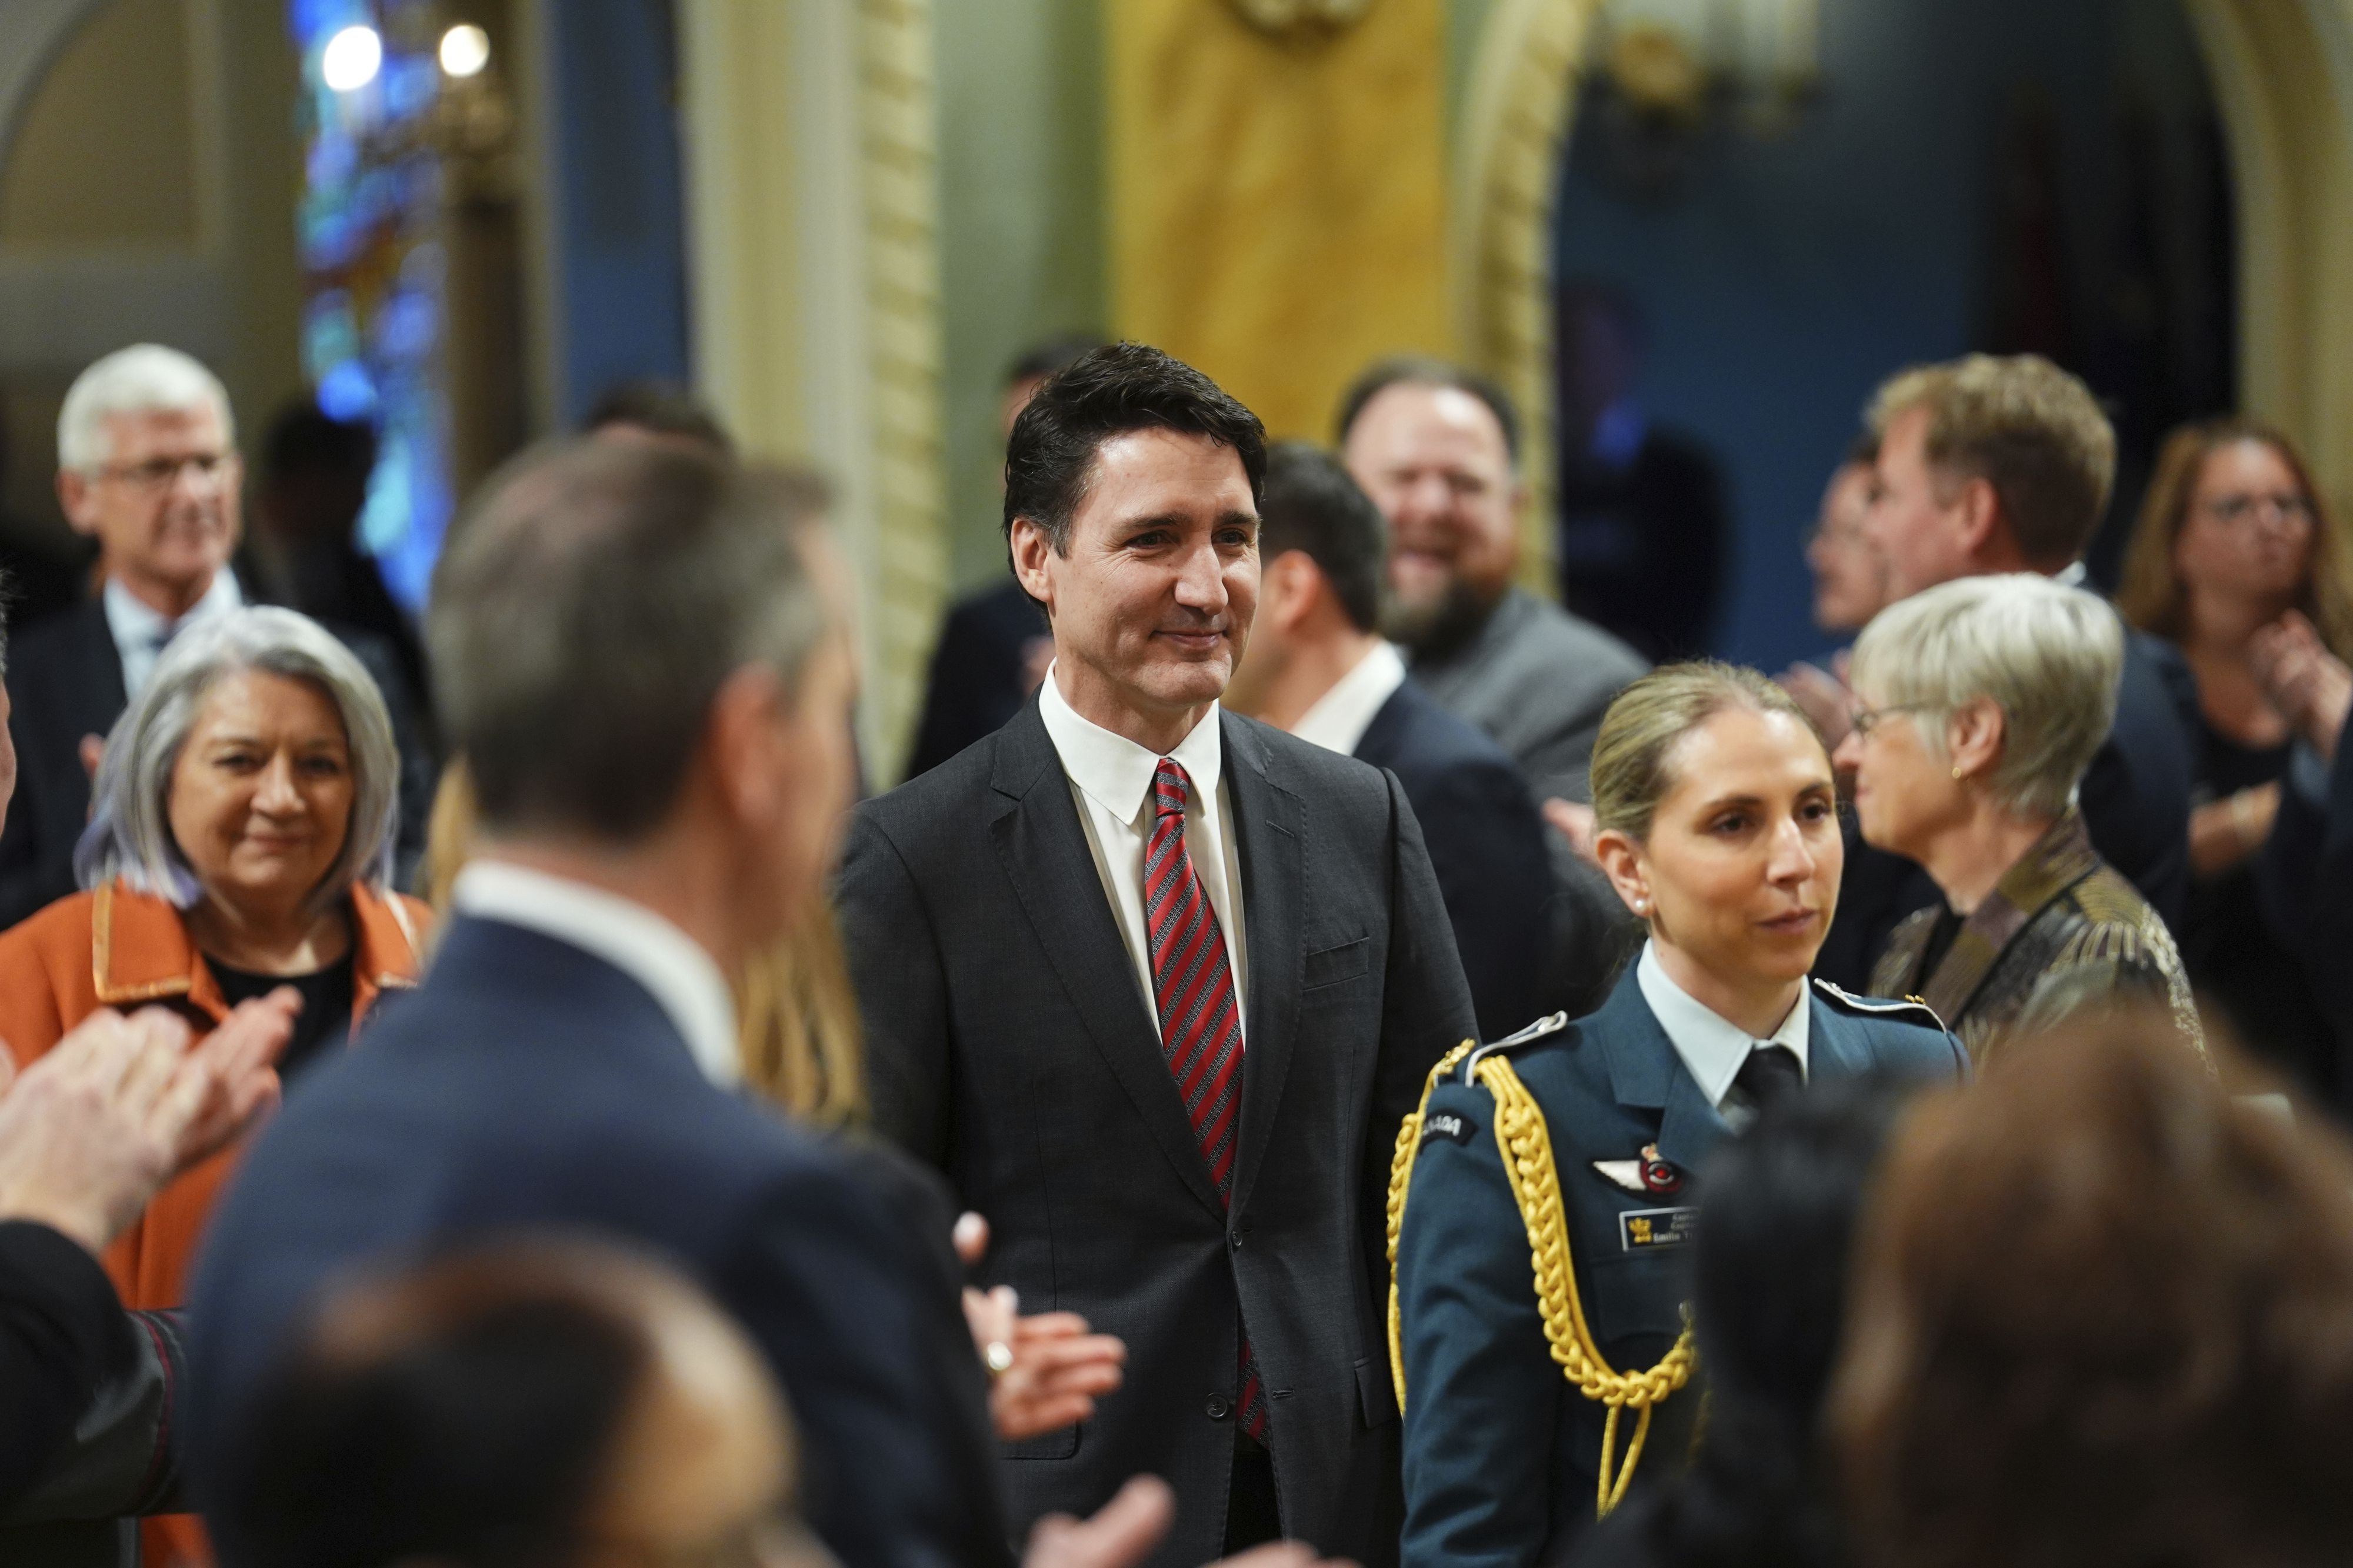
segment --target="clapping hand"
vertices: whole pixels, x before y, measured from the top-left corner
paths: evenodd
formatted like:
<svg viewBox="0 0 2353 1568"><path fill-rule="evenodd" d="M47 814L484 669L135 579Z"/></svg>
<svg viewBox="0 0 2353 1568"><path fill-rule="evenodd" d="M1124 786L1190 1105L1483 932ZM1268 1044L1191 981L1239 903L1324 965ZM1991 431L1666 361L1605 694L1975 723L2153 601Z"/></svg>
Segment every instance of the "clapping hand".
<svg viewBox="0 0 2353 1568"><path fill-rule="evenodd" d="M1128 1568L1143 1560L1165 1535L1175 1516L1174 1494L1166 1483L1152 1476L1132 1478L1111 1501L1084 1522L1059 1513L1038 1521L1022 1560L1022 1568ZM1311 1546L1296 1542L1271 1542L1223 1560L1210 1568L1355 1568L1343 1560L1322 1561Z"/></svg>
<svg viewBox="0 0 2353 1568"><path fill-rule="evenodd" d="M2256 631L2251 649L2253 669L2274 705L2324 759L2332 759L2353 703L2353 670L2330 652L2309 620L2292 609L2277 621Z"/></svg>
<svg viewBox="0 0 2353 1568"><path fill-rule="evenodd" d="M93 1014L32 1066L17 1074L5 1047L0 1047L0 1216L47 1223L96 1253L129 1225L157 1190L175 1174L228 1144L279 1100L280 1087L272 1065L289 1039L300 1001L290 987L243 1005L193 1050L188 1024L171 1012L153 1007L128 1017L109 1009Z"/></svg>
<svg viewBox="0 0 2353 1568"><path fill-rule="evenodd" d="M1853 700L1847 680L1848 657L1842 653L1835 660L1831 671L1804 660L1794 664L1775 679L1790 697L1819 730L1827 747L1834 751L1852 728Z"/></svg>
<svg viewBox="0 0 2353 1568"><path fill-rule="evenodd" d="M1021 1317L1017 1295L1008 1286L984 1292L967 1287L963 1293L964 1310L976 1343L991 1374L989 1402L992 1422L1000 1438L1017 1440L1037 1436L1085 1420L1093 1414L1095 1399L1116 1389L1122 1382L1125 1350L1119 1338L1091 1333L1087 1321L1073 1312L1054 1312ZM989 1230L982 1216L968 1213L958 1219L954 1236L957 1253L967 1267L977 1264L987 1252Z"/></svg>

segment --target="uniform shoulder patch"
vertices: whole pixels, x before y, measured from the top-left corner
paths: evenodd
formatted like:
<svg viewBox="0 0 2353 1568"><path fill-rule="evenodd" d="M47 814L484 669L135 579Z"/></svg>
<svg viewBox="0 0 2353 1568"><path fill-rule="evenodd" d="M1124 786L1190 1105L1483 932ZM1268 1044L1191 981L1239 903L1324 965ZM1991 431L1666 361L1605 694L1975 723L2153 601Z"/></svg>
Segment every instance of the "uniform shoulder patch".
<svg viewBox="0 0 2353 1568"><path fill-rule="evenodd" d="M1892 999L1857 996L1831 982L1816 977L1812 983L1817 991L1832 1005L1852 1015L1883 1018L1911 1023L1944 1033L1947 1032L1944 1022L1926 1003L1916 998Z"/></svg>
<svg viewBox="0 0 2353 1568"><path fill-rule="evenodd" d="M1503 1039L1482 1045L1466 1054L1459 1069L1459 1081L1467 1086L1476 1082L1473 1070L1482 1059L1491 1055L1512 1052L1560 1033L1568 1026L1569 1020L1565 1011L1559 1011L1539 1019Z"/></svg>

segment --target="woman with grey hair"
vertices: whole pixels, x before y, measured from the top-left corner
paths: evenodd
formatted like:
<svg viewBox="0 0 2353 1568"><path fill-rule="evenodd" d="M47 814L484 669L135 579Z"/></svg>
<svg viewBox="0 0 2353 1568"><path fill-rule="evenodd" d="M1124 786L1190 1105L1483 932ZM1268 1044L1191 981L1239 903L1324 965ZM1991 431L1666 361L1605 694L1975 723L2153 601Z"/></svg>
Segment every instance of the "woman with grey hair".
<svg viewBox="0 0 2353 1568"><path fill-rule="evenodd" d="M2077 785L2113 722L2123 658L2123 625L2097 597L2033 574L1967 577L1926 590L1883 610L1865 627L1853 650L1851 682L1858 706L1836 761L1854 773L1854 807L1866 842L1919 862L1944 892L1944 905L1917 912L1897 928L1872 976L1875 994L1925 999L1980 1063L2011 1032L2045 1026L2080 1006L2130 996L2167 1006L2184 1038L2202 1053L2203 1037L2176 946L2161 918L2093 849L2077 806Z"/></svg>
<svg viewBox="0 0 2353 1568"><path fill-rule="evenodd" d="M385 887L400 768L390 721L375 681L342 642L303 616L280 608L243 608L187 628L167 647L145 687L109 735L95 779L93 816L75 856L81 889L0 935L0 1035L22 1065L99 1009L163 1002L207 1032L243 1000L291 987L303 1005L278 1070L289 1077L345 1040L385 990L415 984L427 911ZM177 1307L195 1239L236 1150L198 1164L164 1189L106 1256L126 1305L141 1310Z"/></svg>

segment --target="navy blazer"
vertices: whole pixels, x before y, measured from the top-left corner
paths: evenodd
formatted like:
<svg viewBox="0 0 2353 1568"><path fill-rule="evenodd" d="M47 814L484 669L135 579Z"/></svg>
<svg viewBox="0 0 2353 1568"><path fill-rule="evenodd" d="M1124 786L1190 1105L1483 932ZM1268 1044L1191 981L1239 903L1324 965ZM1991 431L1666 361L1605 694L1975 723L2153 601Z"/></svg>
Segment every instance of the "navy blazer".
<svg viewBox="0 0 2353 1568"><path fill-rule="evenodd" d="M1544 827L1530 792L1510 756L1486 734L1449 712L1409 679L1379 709L1356 745L1356 757L1394 773L1421 829L1472 997L1482 1038L1500 1038L1533 1020L1540 1011L1553 888Z"/></svg>
<svg viewBox="0 0 2353 1568"><path fill-rule="evenodd" d="M1407 1510L1401 1560L1406 1568L1520 1568L1557 1556L1592 1520L1606 1409L1573 1390L1550 1355L1535 1290L1526 1226L1506 1181L1493 1131L1494 1100L1458 1067L1431 1091L1404 1212L1396 1264L1405 1386L1403 1468ZM1630 966L1599 1012L1557 1033L1511 1049L1513 1065L1546 1120L1568 1226L1576 1286L1596 1344L1615 1372L1646 1371L1665 1357L1682 1329L1696 1173L1729 1132L1659 1025ZM1810 995L1809 1074L1815 1080L1882 1069L1951 1082L1967 1072L1962 1049L1924 1007L1861 1002L1816 983ZM1679 1461L1699 1402L1694 1383L1661 1406L1635 1477L1638 1490ZM1641 1160L1648 1148L1676 1169L1683 1185L1669 1195L1629 1192L1594 1164ZM1622 1465L1633 1426L1622 1417L1616 1453Z"/></svg>
<svg viewBox="0 0 2353 1568"><path fill-rule="evenodd" d="M217 1508L235 1489L237 1421L321 1287L349 1268L515 1230L585 1229L649 1245L701 1283L746 1328L780 1377L799 1427L812 1524L849 1568L937 1568L1009 1558L990 1473L983 1378L953 1291L940 1286L923 1245L849 1154L708 1081L669 1017L638 981L568 943L503 922L461 918L450 926L422 987L388 1006L360 1047L312 1069L249 1152L214 1220L195 1285L194 1479L228 1568L240 1562L238 1521Z"/></svg>
<svg viewBox="0 0 2353 1568"><path fill-rule="evenodd" d="M2263 913L2275 938L2299 957L2331 1030L2328 1090L2340 1112L2353 1107L2353 725L2328 763L2300 743L2282 790L2279 816L2253 867Z"/></svg>

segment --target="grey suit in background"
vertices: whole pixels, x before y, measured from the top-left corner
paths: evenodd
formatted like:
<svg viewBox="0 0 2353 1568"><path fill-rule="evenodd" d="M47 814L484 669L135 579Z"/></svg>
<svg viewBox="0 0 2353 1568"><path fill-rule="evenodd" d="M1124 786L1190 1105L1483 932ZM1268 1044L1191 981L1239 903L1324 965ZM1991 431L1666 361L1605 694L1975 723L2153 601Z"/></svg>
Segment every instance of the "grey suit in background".
<svg viewBox="0 0 2353 1568"><path fill-rule="evenodd" d="M1594 742L1604 713L1616 694L1650 668L1638 653L1611 635L1517 587L1509 588L1481 626L1459 646L1411 658L1412 675L1442 706L1493 735L1515 760L1538 801L1556 796L1579 802L1590 800L1588 774Z"/></svg>
<svg viewBox="0 0 2353 1568"><path fill-rule="evenodd" d="M1638 653L1610 634L1518 587L1512 587L1475 632L1457 645L1410 658L1412 678L1446 709L1492 735L1514 760L1538 804L1550 797L1589 803L1589 764L1601 720L1617 694L1651 667ZM1641 931L1600 872L1578 859L1558 834L1548 834L1553 876L1551 952L1540 1008L1582 1016L1599 1007L1624 959L1640 946Z"/></svg>
<svg viewBox="0 0 2353 1568"><path fill-rule="evenodd" d="M1474 1031L1472 1006L1419 829L1395 781L1377 770L1229 713L1221 716L1224 774L1240 867L1248 973L1241 1116L1229 1213L1210 1181L1082 826L1070 784L1033 699L1001 731L855 813L838 891L840 921L863 1013L877 1130L940 1169L994 1232L983 1281L1016 1287L1025 1311L1074 1310L1128 1344L1126 1382L1085 1426L1004 1449L1008 1511L1017 1532L1050 1510L1091 1513L1136 1471L1158 1473L1176 1489L1179 1515L1152 1563L1187 1568L1220 1556L1234 1453L1238 1324L1243 1319L1270 1394L1271 1440L1285 1532L1374 1568L1395 1561L1400 1516L1397 1413L1386 1368L1384 1202L1395 1133L1437 1057Z"/></svg>

